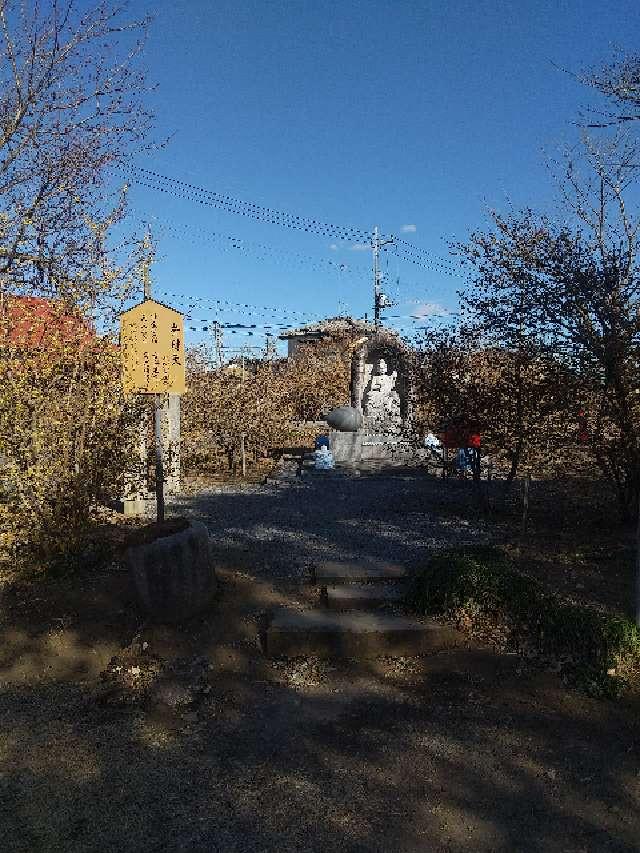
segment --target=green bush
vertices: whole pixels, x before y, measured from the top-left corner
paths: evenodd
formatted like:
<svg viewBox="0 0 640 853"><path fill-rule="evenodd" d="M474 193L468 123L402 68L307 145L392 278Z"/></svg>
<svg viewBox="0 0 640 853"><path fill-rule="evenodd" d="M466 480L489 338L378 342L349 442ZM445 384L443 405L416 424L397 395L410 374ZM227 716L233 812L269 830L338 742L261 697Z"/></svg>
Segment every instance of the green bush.
<svg viewBox="0 0 640 853"><path fill-rule="evenodd" d="M608 615L586 606L564 601L558 596L548 592L535 580L519 573L504 555L496 549L477 548L442 552L434 557L427 568L418 576L410 594L410 603L422 613L441 616L460 622L463 618L477 626L486 625L498 626L509 645L560 665L566 678L594 695L618 695L628 684L624 674L634 669L640 661L640 632L629 620ZM615 669L616 675L607 674Z"/></svg>

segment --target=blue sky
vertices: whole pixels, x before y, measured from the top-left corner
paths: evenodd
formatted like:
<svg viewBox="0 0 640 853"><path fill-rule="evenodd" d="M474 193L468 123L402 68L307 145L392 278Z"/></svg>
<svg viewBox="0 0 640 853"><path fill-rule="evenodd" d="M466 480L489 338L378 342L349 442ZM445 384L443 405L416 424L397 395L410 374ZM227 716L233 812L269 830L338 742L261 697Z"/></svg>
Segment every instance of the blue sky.
<svg viewBox="0 0 640 853"><path fill-rule="evenodd" d="M150 99L156 115L156 138L170 138L165 148L135 158L135 163L164 175L274 209L322 221L401 236L436 258L447 258L447 239L462 239L486 221L486 209L526 205L550 210L556 193L546 164L566 142L576 139L575 119L581 106L596 103L593 94L557 65L578 72L611 60L615 49L640 50L640 14L637 2L579 0L489 0L365 2L212 0L133 0L132 12L154 14L145 60L150 81L158 85ZM150 221L158 252L154 273L155 291L178 308L188 303L166 292L261 306L255 314L227 309L217 315L222 322L301 323L305 318L371 312L370 253L354 247L356 243L269 224L134 185L130 192L132 222ZM427 314L433 304L455 309L459 278L396 260L390 252L383 261L390 295L403 299L388 315ZM186 325L199 329L215 316L201 301ZM260 328L251 336L226 334L227 345L262 344ZM335 272L327 261L346 265L343 273ZM189 333L193 343L207 336L200 331ZM390 323L411 327L414 321L393 319Z"/></svg>

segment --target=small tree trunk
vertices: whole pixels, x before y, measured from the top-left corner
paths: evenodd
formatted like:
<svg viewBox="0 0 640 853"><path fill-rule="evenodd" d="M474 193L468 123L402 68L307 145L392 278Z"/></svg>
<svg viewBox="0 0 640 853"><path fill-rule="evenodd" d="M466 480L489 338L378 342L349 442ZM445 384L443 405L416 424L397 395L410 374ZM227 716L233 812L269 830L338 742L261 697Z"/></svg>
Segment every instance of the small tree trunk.
<svg viewBox="0 0 640 853"><path fill-rule="evenodd" d="M525 534L528 527L529 504L531 477L528 473L524 481L523 496L522 526L522 533Z"/></svg>
<svg viewBox="0 0 640 853"><path fill-rule="evenodd" d="M515 477L518 472L518 467L520 464L520 460L522 457L523 444L520 440L514 448L511 457L511 467L507 476L507 480L509 483L516 478Z"/></svg>
<svg viewBox="0 0 640 853"><path fill-rule="evenodd" d="M516 449L513 454L511 460L511 464L509 472L507 476L507 482L511 483L515 479L520 461L521 449Z"/></svg>
<svg viewBox="0 0 640 853"><path fill-rule="evenodd" d="M476 448L473 449L472 465L473 481L479 483L481 479L480 452L480 450Z"/></svg>
<svg viewBox="0 0 640 853"><path fill-rule="evenodd" d="M636 561L635 596L634 609L635 623L638 628L640 628L640 499L638 502L638 511L636 535Z"/></svg>

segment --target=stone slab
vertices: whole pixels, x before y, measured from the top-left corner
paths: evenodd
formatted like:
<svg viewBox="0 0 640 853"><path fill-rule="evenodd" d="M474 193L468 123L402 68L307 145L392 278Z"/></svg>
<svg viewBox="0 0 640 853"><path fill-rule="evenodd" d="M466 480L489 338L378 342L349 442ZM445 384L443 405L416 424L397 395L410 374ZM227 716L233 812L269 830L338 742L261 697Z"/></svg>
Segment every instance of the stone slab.
<svg viewBox="0 0 640 853"><path fill-rule="evenodd" d="M348 584L326 588L326 595L321 594L321 605L331 610L340 611L375 608L387 604L396 604L403 601L406 591L403 585L393 584L375 584Z"/></svg>
<svg viewBox="0 0 640 853"><path fill-rule="evenodd" d="M329 446L335 463L355 464L361 460L362 454L362 433L358 432L345 432L331 431L329 434Z"/></svg>
<svg viewBox="0 0 640 853"><path fill-rule="evenodd" d="M376 460L381 461L410 460L414 459L414 452L411 443L401 435L397 436L373 433L368 433L361 431L354 433L331 431L329 435L330 449L336 464L354 465L366 461Z"/></svg>
<svg viewBox="0 0 640 853"><path fill-rule="evenodd" d="M328 585L338 583L345 583L371 581L401 580L407 578L407 571L403 566L384 561L372 560L367 560L362 562L332 561L324 561L315 567L313 580L318 585Z"/></svg>
<svg viewBox="0 0 640 853"><path fill-rule="evenodd" d="M150 497L126 498L121 501L122 511L125 516L142 517L150 517L156 513L156 497Z"/></svg>
<svg viewBox="0 0 640 853"><path fill-rule="evenodd" d="M382 461L393 461L399 459L407 460L413 457L410 444L400 436L393 436L381 434L371 434L363 434L361 445L361 461L379 460Z"/></svg>
<svg viewBox="0 0 640 853"><path fill-rule="evenodd" d="M266 630L266 654L270 657L297 657L301 656L362 658L384 656L413 656L430 653L460 645L463 641L462 635L453 629L433 621L419 622L401 616L359 612L334 613L326 610L311 610L305 611L279 610L273 616Z"/></svg>

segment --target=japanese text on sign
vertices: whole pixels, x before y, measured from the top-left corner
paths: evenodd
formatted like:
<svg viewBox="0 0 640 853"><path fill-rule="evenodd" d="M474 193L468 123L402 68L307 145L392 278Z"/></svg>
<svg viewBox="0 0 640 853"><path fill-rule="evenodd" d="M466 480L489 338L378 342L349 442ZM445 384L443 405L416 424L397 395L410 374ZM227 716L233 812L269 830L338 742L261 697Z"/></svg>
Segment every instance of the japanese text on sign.
<svg viewBox="0 0 640 853"><path fill-rule="evenodd" d="M123 385L125 394L140 393L185 393L184 337L183 320L180 312L149 299L120 315L120 339Z"/></svg>

